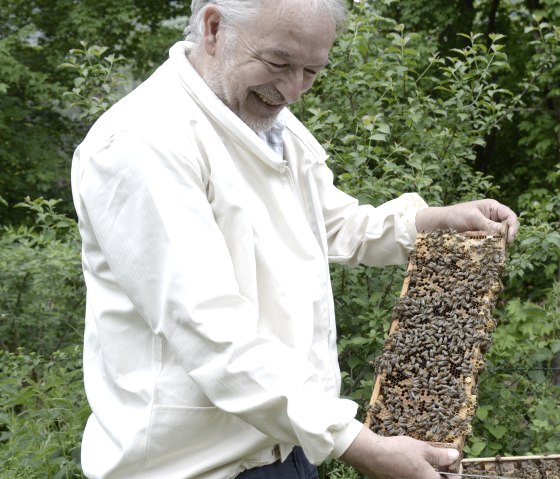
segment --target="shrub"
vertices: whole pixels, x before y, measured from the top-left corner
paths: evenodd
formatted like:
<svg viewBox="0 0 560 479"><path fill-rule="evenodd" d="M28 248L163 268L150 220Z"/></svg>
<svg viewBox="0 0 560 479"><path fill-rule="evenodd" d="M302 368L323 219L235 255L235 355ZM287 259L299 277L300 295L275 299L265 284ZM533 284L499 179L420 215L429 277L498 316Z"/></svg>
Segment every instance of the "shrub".
<svg viewBox="0 0 560 479"><path fill-rule="evenodd" d="M83 477L80 468L80 446L82 433L89 411L83 389L81 365L81 346L73 346L46 356L26 352L21 349L15 352L0 351L0 439L0 477L4 479L63 479Z"/></svg>
<svg viewBox="0 0 560 479"><path fill-rule="evenodd" d="M35 213L35 223L31 226L4 226L0 231L0 349L13 351L20 347L40 354L51 353L68 345L81 344L82 338L85 295L81 267L79 234L74 220L55 212L56 200L37 199L32 201L28 198L22 205Z"/></svg>

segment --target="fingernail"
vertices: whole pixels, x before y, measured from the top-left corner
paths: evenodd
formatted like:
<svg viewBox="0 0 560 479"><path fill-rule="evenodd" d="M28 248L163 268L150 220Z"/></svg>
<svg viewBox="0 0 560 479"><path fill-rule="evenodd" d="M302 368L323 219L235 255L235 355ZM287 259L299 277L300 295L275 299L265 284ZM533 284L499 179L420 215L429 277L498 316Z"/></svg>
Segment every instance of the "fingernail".
<svg viewBox="0 0 560 479"><path fill-rule="evenodd" d="M449 460L450 462L454 462L459 459L459 451L453 448L449 448L451 449L448 449L448 454Z"/></svg>

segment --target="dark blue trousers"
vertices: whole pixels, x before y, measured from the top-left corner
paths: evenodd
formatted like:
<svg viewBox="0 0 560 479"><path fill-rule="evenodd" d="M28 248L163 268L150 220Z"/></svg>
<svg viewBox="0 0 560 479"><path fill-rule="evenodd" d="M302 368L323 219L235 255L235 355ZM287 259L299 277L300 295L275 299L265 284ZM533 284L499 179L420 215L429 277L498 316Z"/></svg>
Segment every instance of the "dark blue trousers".
<svg viewBox="0 0 560 479"><path fill-rule="evenodd" d="M271 464L246 470L236 477L238 479L319 479L317 467L311 464L305 456L301 447L296 446L284 462L277 461Z"/></svg>

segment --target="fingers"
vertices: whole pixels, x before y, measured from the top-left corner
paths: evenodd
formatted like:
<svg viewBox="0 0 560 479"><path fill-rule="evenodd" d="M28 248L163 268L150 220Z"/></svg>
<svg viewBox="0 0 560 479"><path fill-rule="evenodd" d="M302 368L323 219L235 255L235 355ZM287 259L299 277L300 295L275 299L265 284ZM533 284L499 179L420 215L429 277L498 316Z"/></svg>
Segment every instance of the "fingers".
<svg viewBox="0 0 560 479"><path fill-rule="evenodd" d="M516 215L513 210L502 204L495 201L495 209L490 207L490 213L494 212L496 213L495 218L490 218L505 224L505 228L502 224L501 231L503 235L505 229L507 243L511 244L517 235L517 233L519 230L519 222Z"/></svg>
<svg viewBox="0 0 560 479"><path fill-rule="evenodd" d="M512 244L514 240L518 233L519 227L519 222L516 214L508 208L507 209L511 213L505 218L506 226L506 232L505 236L506 238L507 244Z"/></svg>
<svg viewBox="0 0 560 479"><path fill-rule="evenodd" d="M442 479L434 467L445 468L458 459L459 454L456 449L434 447L428 443L404 436L385 437L379 436L368 429L364 428L340 459L353 466L359 471L368 476L380 479Z"/></svg>
<svg viewBox="0 0 560 479"><path fill-rule="evenodd" d="M486 231L492 234L505 234L507 243L512 244L518 232L519 226L517 215L508 207L495 200L486 199L462 203L444 207L432 207L419 210L416 214L416 226L418 231L429 231L439 229L451 229L459 232L472 231ZM505 232L502 223L505 223Z"/></svg>
<svg viewBox="0 0 560 479"><path fill-rule="evenodd" d="M449 466L458 460L460 456L459 452L457 449L450 447L440 447L430 446L426 456L426 460L431 464L439 468Z"/></svg>

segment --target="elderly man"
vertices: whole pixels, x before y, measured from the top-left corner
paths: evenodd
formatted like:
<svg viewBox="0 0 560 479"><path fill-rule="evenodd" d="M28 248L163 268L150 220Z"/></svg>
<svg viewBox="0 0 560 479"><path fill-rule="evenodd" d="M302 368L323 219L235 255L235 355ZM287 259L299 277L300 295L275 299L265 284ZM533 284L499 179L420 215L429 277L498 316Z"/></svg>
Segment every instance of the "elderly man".
<svg viewBox="0 0 560 479"><path fill-rule="evenodd" d="M329 457L340 458L370 476L381 478L437 479L433 465L446 466L457 457L456 451L443 450L406 437L380 438L355 419L357 404L339 397L340 379L328 262L374 265L405 263L418 230L441 228L495 230L506 219L512 239L517 231L517 218L509 208L490 200L430 209L419 196L410 193L380 206L360 205L333 185L324 150L285 106L298 100L328 61L329 52L344 14L343 0L193 0L188 40L172 46L169 59L152 77L103 115L76 151L72 171L73 194L83 241L83 264L87 293L84 363L85 385L92 412L83 437L82 465L89 478L317 478L316 466Z"/></svg>

